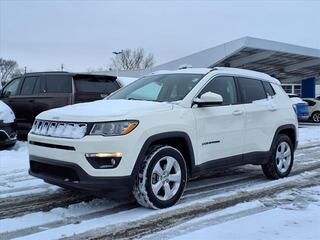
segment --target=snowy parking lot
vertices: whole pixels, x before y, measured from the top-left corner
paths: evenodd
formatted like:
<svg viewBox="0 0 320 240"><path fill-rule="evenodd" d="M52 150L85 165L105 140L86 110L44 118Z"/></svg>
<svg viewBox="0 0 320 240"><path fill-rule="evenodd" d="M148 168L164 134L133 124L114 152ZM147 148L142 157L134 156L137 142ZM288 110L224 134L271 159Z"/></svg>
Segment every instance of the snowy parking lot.
<svg viewBox="0 0 320 240"><path fill-rule="evenodd" d="M213 239L245 239L250 235L254 239L319 239L320 208L320 127L307 124L302 124L299 129L299 147L295 154L296 158L291 177L275 181L266 180L258 166L248 166L222 170L199 180L189 182L182 199L176 206L158 211L141 208L129 197L116 199L106 198L98 198L80 193L71 192L49 184L28 175L28 151L26 142L18 142L13 149L0 151L0 239L113 239L131 239L135 238L154 239L199 239L203 236Z"/></svg>

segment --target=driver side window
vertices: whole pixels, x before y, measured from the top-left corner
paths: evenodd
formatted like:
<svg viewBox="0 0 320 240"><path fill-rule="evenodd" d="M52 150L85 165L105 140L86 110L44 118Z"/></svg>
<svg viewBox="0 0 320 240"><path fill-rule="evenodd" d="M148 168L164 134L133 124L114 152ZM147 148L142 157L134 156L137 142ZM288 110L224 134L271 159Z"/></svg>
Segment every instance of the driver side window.
<svg viewBox="0 0 320 240"><path fill-rule="evenodd" d="M229 105L236 104L238 103L237 92L234 78L230 76L219 76L221 77L216 77L213 79L203 88L198 97L207 92L210 92L218 94L222 96L223 100L222 106L223 105Z"/></svg>
<svg viewBox="0 0 320 240"><path fill-rule="evenodd" d="M20 85L21 79L22 78L18 78L13 80L3 89L2 94L2 96L8 97L10 96L14 96L18 95L18 90Z"/></svg>

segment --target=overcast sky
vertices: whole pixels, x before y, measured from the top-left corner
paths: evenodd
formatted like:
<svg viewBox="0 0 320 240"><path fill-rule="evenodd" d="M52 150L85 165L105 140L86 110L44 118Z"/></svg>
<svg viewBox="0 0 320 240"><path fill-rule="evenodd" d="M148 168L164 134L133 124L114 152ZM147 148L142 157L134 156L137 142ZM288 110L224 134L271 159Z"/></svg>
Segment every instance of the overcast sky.
<svg viewBox="0 0 320 240"><path fill-rule="evenodd" d="M163 63L229 41L246 36L251 36L316 48L320 48L320 1L197 1L159 1L155 2L147 1L75 1L70 0L58 1L41 0L35 1L0 0L0 57L16 60L21 67L27 66L28 70L38 71L51 70L58 70L63 62L67 71L84 71L88 69L107 68L110 64L110 59L112 52L127 48L143 47L148 52L154 53L157 64Z"/></svg>

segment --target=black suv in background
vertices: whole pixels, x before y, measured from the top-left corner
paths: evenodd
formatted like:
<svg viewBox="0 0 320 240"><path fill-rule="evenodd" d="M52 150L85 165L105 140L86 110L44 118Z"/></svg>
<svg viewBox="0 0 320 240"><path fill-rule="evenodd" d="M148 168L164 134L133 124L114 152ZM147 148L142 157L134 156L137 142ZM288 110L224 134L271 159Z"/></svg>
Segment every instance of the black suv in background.
<svg viewBox="0 0 320 240"><path fill-rule="evenodd" d="M4 86L0 94L0 100L4 101L13 111L16 116L17 128L19 136L26 136L31 128L35 118L38 114L46 110L72 104L97 100L101 99L120 88L121 84L117 81L117 77L113 76L63 72L39 72L35 73L27 73L20 77L13 79Z"/></svg>

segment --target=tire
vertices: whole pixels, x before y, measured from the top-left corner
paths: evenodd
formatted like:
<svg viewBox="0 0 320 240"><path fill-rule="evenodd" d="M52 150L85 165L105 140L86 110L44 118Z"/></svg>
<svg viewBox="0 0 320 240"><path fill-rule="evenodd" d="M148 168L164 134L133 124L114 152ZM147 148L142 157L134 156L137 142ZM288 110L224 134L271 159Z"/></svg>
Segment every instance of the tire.
<svg viewBox="0 0 320 240"><path fill-rule="evenodd" d="M316 123L320 123L320 112L318 111L313 113L312 112L311 119L312 121Z"/></svg>
<svg viewBox="0 0 320 240"><path fill-rule="evenodd" d="M15 146L16 142L13 143L12 143L5 145L0 145L0 150L9 150Z"/></svg>
<svg viewBox="0 0 320 240"><path fill-rule="evenodd" d="M290 139L287 135L281 134L279 135L278 135L276 140L273 146L272 147L272 154L270 159L267 163L262 165L262 169L266 177L270 179L277 179L287 177L290 173L292 168L294 157L293 145Z"/></svg>
<svg viewBox="0 0 320 240"><path fill-rule="evenodd" d="M186 163L182 154L175 147L159 145L152 147L147 155L144 159L133 187L133 195L139 204L147 208L160 209L172 206L179 201L184 191L187 180L187 172Z"/></svg>

